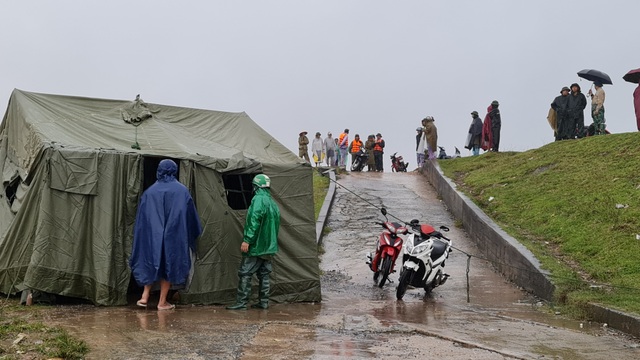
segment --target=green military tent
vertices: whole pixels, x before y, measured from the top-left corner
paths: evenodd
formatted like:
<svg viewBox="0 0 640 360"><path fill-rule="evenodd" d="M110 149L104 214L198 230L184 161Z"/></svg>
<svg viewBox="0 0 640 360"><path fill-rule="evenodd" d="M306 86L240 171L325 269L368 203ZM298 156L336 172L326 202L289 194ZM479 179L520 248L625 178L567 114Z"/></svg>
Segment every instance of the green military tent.
<svg viewBox="0 0 640 360"><path fill-rule="evenodd" d="M321 297L312 192L312 168L260 127L246 114L195 109L145 103L138 96L134 102L32 93L15 89L12 94L0 130L0 171L4 191L0 195L0 292L10 294L29 289L88 300L99 305L124 305L133 289L128 261L132 246L132 235L138 201L144 189L154 182L157 164L161 159L172 158L179 166L179 179L191 192L202 222L203 233L198 240L193 276L188 289L180 293L181 302L199 304L217 304L231 302L235 297L244 219L251 197L251 178L262 171L272 178L272 193L281 210L280 251L274 259L272 300L282 302L319 301Z"/></svg>

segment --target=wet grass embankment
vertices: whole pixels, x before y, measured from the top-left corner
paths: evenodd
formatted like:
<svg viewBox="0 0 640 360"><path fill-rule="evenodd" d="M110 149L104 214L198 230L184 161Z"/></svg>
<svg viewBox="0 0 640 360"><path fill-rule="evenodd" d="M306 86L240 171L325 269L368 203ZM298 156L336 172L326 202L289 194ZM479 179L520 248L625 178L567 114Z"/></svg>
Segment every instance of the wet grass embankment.
<svg viewBox="0 0 640 360"><path fill-rule="evenodd" d="M626 133L551 143L538 149L521 152L487 153L480 156L438 161L442 170L459 188L508 233L517 239L536 255L545 269L551 272L551 277L556 287L556 303L564 305L576 315L583 315L589 302L593 302L639 315L640 311L640 148L640 133Z"/></svg>

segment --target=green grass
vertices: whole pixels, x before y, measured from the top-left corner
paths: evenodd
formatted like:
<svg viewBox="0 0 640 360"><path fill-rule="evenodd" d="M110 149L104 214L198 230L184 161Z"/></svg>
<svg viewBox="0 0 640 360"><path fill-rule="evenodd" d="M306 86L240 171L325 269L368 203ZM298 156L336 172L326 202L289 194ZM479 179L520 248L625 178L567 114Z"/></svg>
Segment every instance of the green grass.
<svg viewBox="0 0 640 360"><path fill-rule="evenodd" d="M328 177L324 176L315 171L313 173L313 187L314 205L315 217L317 220L321 208L323 203L326 196L330 181Z"/></svg>
<svg viewBox="0 0 640 360"><path fill-rule="evenodd" d="M596 302L640 315L640 241L635 238L640 232L640 132L593 137L572 141L555 142L534 150L523 152L488 153L481 156L439 161L443 173L457 183L460 190L464 192L503 228L529 248L552 274L553 279L558 288L556 296L559 303L568 305L579 311L586 302ZM591 283L605 286L594 290ZM617 204L628 206L624 208L616 208Z"/></svg>
<svg viewBox="0 0 640 360"><path fill-rule="evenodd" d="M84 341L76 339L65 330L59 327L49 326L38 319L40 307L36 306L25 307L17 306L12 301L5 301L0 306L0 359L43 358L83 359L89 351L89 347ZM19 338L23 339L16 344L12 343Z"/></svg>

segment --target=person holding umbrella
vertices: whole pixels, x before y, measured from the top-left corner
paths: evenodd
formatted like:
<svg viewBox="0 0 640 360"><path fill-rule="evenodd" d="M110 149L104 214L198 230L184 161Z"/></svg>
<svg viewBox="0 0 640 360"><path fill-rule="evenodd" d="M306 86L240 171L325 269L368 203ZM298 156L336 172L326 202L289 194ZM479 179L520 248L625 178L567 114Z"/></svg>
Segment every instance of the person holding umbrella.
<svg viewBox="0 0 640 360"><path fill-rule="evenodd" d="M595 131L595 135L600 135L605 134L605 119L604 115L605 111L604 106L605 97L605 93L602 87L603 85L599 80L594 81L594 86L596 90L594 95L590 88L588 94L591 98L592 104L591 108L592 118L594 123Z"/></svg>
<svg viewBox="0 0 640 360"><path fill-rule="evenodd" d="M632 70L623 76L624 80L629 82L638 84L633 94L634 102L635 113L637 124L637 128L640 132L640 68L638 69Z"/></svg>
<svg viewBox="0 0 640 360"><path fill-rule="evenodd" d="M593 69L584 69L577 73L578 76L593 82L597 92L593 94L591 88L588 93L592 100L592 107L591 112L595 130L595 135L606 134L605 127L604 107L605 93L602 88L603 84L613 84L610 78L606 73Z"/></svg>

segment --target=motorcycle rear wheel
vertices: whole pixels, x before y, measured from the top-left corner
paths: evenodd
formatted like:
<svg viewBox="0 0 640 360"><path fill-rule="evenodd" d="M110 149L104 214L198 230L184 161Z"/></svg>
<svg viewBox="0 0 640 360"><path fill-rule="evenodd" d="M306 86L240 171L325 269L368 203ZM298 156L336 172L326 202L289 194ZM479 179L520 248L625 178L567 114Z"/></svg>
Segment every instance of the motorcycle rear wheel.
<svg viewBox="0 0 640 360"><path fill-rule="evenodd" d="M411 279L413 275L413 271L411 270L403 270L400 275L399 282L396 291L397 300L402 300L403 297L409 285Z"/></svg>
<svg viewBox="0 0 640 360"><path fill-rule="evenodd" d="M378 285L379 288L382 288L387 281L388 277L391 272L392 263L393 261L391 257L387 255L383 259L380 273L381 277L379 282Z"/></svg>

